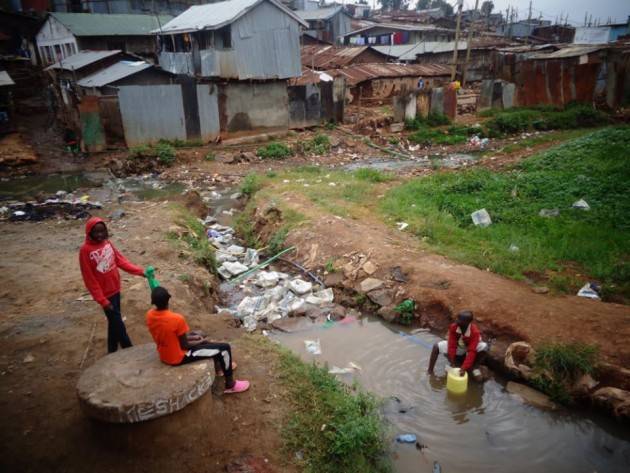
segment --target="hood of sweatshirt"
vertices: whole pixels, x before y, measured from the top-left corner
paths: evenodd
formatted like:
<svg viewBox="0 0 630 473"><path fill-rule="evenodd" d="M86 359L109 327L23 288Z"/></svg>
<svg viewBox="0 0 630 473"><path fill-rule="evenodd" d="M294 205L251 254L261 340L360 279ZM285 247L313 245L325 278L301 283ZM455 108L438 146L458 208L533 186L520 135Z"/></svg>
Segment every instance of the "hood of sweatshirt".
<svg viewBox="0 0 630 473"><path fill-rule="evenodd" d="M90 217L86 223L85 229L86 239L85 238L86 243L94 244L98 243L96 242L90 238L90 233L92 229L96 224L101 223L105 224L105 222L102 218L98 217Z"/></svg>

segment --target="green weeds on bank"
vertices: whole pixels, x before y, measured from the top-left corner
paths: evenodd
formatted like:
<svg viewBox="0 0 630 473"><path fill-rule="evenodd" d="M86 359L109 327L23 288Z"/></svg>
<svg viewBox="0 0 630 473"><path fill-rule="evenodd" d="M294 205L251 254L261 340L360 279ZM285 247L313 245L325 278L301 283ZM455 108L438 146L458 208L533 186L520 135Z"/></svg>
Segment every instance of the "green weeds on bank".
<svg viewBox="0 0 630 473"><path fill-rule="evenodd" d="M577 343L568 344L556 343L549 343L537 347L534 368L535 376L532 381L536 387L547 394L555 401L564 404L569 404L573 401L571 391L575 382L583 375L593 373L597 362L598 351L596 346Z"/></svg>
<svg viewBox="0 0 630 473"><path fill-rule="evenodd" d="M177 224L186 229L182 234L170 233L167 236L171 241L184 243L191 254L194 262L204 267L212 273L216 273L217 263L216 265L215 250L208 240L205 227L194 215L187 210L182 208L179 216L177 220Z"/></svg>
<svg viewBox="0 0 630 473"><path fill-rule="evenodd" d="M444 173L411 181L390 191L382 203L381 210L394 221L408 221L413 232L438 250L461 261L520 280L527 273L561 272L567 267L579 266L581 275L572 281L571 292L590 278L600 279L607 294L623 294L630 297L630 165L630 126L604 129L574 140L526 160L508 172L496 173L482 168L454 173ZM490 214L493 224L485 229L473 226L470 214L484 207ZM572 209L571 204L582 197L592 206L590 211ZM540 209L560 209L560 216L552 218L539 217Z"/></svg>
<svg viewBox="0 0 630 473"><path fill-rule="evenodd" d="M130 159L139 160L157 160L161 165L170 166L176 161L176 152L174 147L168 143L160 142L154 145L141 145L130 148L128 155Z"/></svg>
<svg viewBox="0 0 630 473"><path fill-rule="evenodd" d="M265 159L281 160L286 158L292 156L293 152L285 143L277 142L272 142L265 146L258 148L257 154L260 158Z"/></svg>
<svg viewBox="0 0 630 473"><path fill-rule="evenodd" d="M297 357L286 350L280 348L280 374L282 382L288 389L289 403L292 412L283 428L283 437L289 455L294 457L298 451L302 460L296 460L302 471L314 473L383 473L392 471L386 453L386 439L383 421L379 413L378 403L374 396L343 384L327 372L327 368L303 363Z"/></svg>

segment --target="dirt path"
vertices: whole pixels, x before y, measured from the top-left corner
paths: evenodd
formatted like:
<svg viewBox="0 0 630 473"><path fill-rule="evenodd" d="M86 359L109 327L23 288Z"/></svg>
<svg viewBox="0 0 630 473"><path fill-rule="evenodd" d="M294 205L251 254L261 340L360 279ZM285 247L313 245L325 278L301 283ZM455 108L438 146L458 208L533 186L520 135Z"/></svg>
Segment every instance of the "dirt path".
<svg viewBox="0 0 630 473"><path fill-rule="evenodd" d="M507 279L493 273L450 261L446 258L423 250L418 240L409 234L389 228L375 217L365 214L359 219L342 218L325 213L301 195L283 193L282 204L307 216L310 223L298 227L290 233L288 243L299 246L300 253L296 260L307 260L310 267L323 266L332 258L340 268L348 259L343 256L355 252L370 256L370 260L377 265L378 270L372 277L388 280L388 286L403 288L408 296L413 298L428 316L439 319L465 309L472 309L488 336L495 336L506 341L527 340L535 344L547 341L582 342L598 345L604 360L626 368L630 363L630 348L626 342L630 334L630 307L593 301L575 296L561 296L535 294L529 285ZM399 265L408 277L408 283L400 284L391 280L390 270ZM357 284L347 280L344 284ZM263 208L266 203L260 203L259 208Z"/></svg>
<svg viewBox="0 0 630 473"><path fill-rule="evenodd" d="M168 418L177 425L177 434L164 443L164 422L152 421L133 428L148 442L131 453L129 444L115 445L97 435L104 427L85 418L79 410L74 391L80 371L79 367L94 327L94 336L85 365L106 354L106 321L99 307L92 301L77 301L85 293L77 262L78 249L83 239L83 221L50 221L34 224L0 223L0 334L5 348L0 359L0 415L4 421L0 436L0 471L30 472L53 471L75 472L136 471L169 472L182 470L200 472L231 471L292 471L283 461L280 451L279 427L283 408L281 387L274 374L275 355L263 350L251 337L241 337L243 331L235 328L232 321L212 314L212 304L204 291L204 282L210 282L209 274L189 261L165 237L166 231L175 214L169 203L142 203L125 205L126 216L110 225L113 242L136 264L156 266L161 283L173 293L173 309L186 314L191 327L201 328L216 338L232 341L239 366L238 375L252 381L252 389L247 394L224 398L208 394L201 401L210 417L190 419L186 409ZM145 280L123 274L123 312L131 338L137 344L152 341L144 325L144 314L148 308L148 291ZM126 430L119 430L108 438L124 438ZM241 469L245 464L258 465L253 469Z"/></svg>

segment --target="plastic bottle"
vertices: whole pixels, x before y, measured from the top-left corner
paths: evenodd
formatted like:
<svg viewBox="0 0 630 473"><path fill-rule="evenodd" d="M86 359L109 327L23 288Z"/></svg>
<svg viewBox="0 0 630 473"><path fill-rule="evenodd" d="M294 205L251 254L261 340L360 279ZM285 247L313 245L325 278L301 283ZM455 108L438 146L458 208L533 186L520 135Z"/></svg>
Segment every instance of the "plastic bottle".
<svg viewBox="0 0 630 473"><path fill-rule="evenodd" d="M151 266L149 266L145 269L145 273L144 273L146 277L151 291L157 287L161 286L160 285L159 281L155 278L155 268Z"/></svg>

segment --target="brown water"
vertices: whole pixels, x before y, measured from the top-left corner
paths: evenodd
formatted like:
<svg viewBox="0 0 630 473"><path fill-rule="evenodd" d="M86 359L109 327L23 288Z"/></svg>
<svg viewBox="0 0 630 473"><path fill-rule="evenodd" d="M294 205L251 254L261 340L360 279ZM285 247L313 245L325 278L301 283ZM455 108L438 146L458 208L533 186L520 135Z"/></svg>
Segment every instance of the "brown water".
<svg viewBox="0 0 630 473"><path fill-rule="evenodd" d="M367 318L348 324L337 323L331 328L320 327L290 334L276 332L272 336L305 359L345 368L351 361L360 367L361 371L337 376L349 382L355 379L367 390L385 399L383 411L390 424L392 440L397 434L413 433L426 448L419 451L414 444L398 444L392 441L393 459L396 473L421 473L433 471L433 461L439 462L443 473L539 472L568 473L630 473L630 430L609 419L599 419L576 412L549 412L527 405L519 398L506 392L502 380L494 379L481 384L470 381L467 394L456 399L448 395L445 387L444 358L438 362L435 377L429 377L426 372L430 348L437 338L427 333L401 335L396 328L390 328L379 321ZM308 354L303 343L307 340L320 340L322 353L318 356Z"/></svg>

